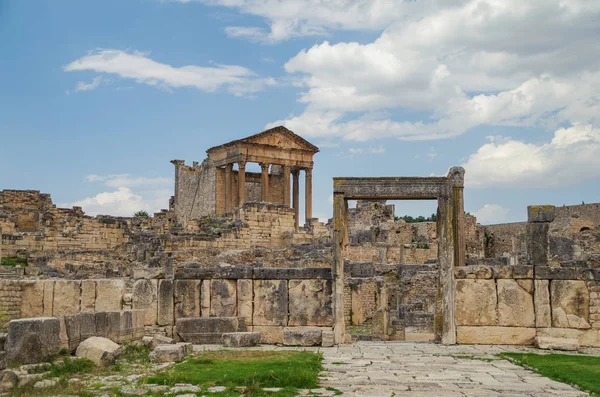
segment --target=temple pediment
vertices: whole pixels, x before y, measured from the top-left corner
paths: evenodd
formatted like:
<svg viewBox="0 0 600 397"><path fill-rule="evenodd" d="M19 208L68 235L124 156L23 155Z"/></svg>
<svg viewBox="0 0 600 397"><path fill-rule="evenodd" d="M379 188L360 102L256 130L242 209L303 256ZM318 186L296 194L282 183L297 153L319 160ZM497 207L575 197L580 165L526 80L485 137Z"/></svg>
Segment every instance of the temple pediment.
<svg viewBox="0 0 600 397"><path fill-rule="evenodd" d="M319 151L318 147L312 144L283 126L278 126L257 134L208 149L208 153L235 146L257 145L268 146L285 150L300 150L315 153Z"/></svg>

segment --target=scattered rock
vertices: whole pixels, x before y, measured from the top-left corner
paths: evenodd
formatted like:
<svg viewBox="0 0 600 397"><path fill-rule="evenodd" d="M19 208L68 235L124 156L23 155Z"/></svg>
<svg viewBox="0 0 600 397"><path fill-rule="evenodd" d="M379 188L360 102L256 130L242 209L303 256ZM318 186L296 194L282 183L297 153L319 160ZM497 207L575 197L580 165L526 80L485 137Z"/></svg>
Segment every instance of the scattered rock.
<svg viewBox="0 0 600 397"><path fill-rule="evenodd" d="M34 388L43 388L52 387L58 384L59 380L58 378L55 378L51 379L47 379L38 381L34 384Z"/></svg>
<svg viewBox="0 0 600 397"><path fill-rule="evenodd" d="M169 337L160 335L155 335L152 339L150 343L150 347L153 351L159 345L174 344L175 343L173 339Z"/></svg>
<svg viewBox="0 0 600 397"><path fill-rule="evenodd" d="M231 333L224 333L222 336L222 342L225 347L244 347L257 346L260 342L261 336L259 332L235 332Z"/></svg>
<svg viewBox="0 0 600 397"><path fill-rule="evenodd" d="M267 387L263 388L263 391L270 392L278 392L282 390L282 388L276 387Z"/></svg>
<svg viewBox="0 0 600 397"><path fill-rule="evenodd" d="M154 361L162 363L179 361L184 358L185 354L185 350L184 346L178 345L160 345L149 355Z"/></svg>
<svg viewBox="0 0 600 397"><path fill-rule="evenodd" d="M122 388L121 389L121 393L126 395L139 396L147 394L148 391L146 389L130 387L124 387Z"/></svg>
<svg viewBox="0 0 600 397"><path fill-rule="evenodd" d="M0 373L0 392L7 392L18 383L19 378L14 371L10 370L5 370Z"/></svg>
<svg viewBox="0 0 600 397"><path fill-rule="evenodd" d="M194 385L188 384L175 384L174 386L170 388L170 393L174 394L176 393L187 392L196 393L200 391L200 387Z"/></svg>
<svg viewBox="0 0 600 397"><path fill-rule="evenodd" d="M80 343L76 351L76 357L83 357L91 360L98 366L103 366L112 364L121 352L122 348L117 344L106 338L100 337L91 337Z"/></svg>
<svg viewBox="0 0 600 397"><path fill-rule="evenodd" d="M215 387L210 387L206 390L208 390L208 392L213 393L222 392L226 390L227 388L223 386L213 386Z"/></svg>

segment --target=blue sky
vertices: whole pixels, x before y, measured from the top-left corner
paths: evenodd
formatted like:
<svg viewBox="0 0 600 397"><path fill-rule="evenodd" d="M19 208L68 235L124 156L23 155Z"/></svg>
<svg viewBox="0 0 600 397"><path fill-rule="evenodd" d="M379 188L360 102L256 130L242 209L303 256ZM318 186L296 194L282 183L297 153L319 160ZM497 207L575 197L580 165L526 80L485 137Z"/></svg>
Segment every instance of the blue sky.
<svg viewBox="0 0 600 397"><path fill-rule="evenodd" d="M341 0L335 3L317 0L101 0L0 0L0 189L34 189L49 193L58 205L82 205L87 212L128 215L141 208L151 211L166 207L173 188L173 159L202 161L206 148L283 124L321 148L314 161L314 214L323 218L331 216L332 176L365 176L442 175L453 165L466 166L465 208L486 223L525 220L527 204L574 204L598 201L600 174L600 31L598 2L575 1L437 1ZM435 210L434 202L397 203L397 214L427 215Z"/></svg>

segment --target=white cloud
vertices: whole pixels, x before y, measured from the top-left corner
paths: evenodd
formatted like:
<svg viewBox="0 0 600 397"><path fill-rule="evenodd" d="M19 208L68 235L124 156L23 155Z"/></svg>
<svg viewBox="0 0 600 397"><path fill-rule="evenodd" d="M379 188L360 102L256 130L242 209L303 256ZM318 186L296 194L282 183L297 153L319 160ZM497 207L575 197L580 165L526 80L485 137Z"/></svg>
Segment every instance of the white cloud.
<svg viewBox="0 0 600 397"><path fill-rule="evenodd" d="M437 7L438 1L421 2L390 0L233 0L170 0L175 2L188 3L197 1L207 5L228 7L236 9L243 13L264 17L270 28L269 30L258 27L229 27L226 31L230 36L241 37L268 42L277 42L295 37L324 35L333 29L352 30L383 30L394 20L403 19L406 14L417 15L422 15L425 10Z"/></svg>
<svg viewBox="0 0 600 397"><path fill-rule="evenodd" d="M224 65L216 64L210 67L204 67L192 65L177 67L155 61L149 58L147 53L135 52L131 53L119 50L109 49L99 49L84 56L65 66L64 70L68 72L79 71L93 71L100 73L113 74L125 79L132 79L138 83L153 86L158 86L169 89L184 87L192 87L207 92L212 92L224 87L230 92L238 96L249 94L262 90L267 86L276 85L275 79L269 78L263 78L258 76L250 70L244 67L235 65Z"/></svg>
<svg viewBox="0 0 600 397"><path fill-rule="evenodd" d="M371 146L367 148L349 148L348 151L352 154L381 154L385 153L385 148L381 145L377 145L379 146Z"/></svg>
<svg viewBox="0 0 600 397"><path fill-rule="evenodd" d="M75 93L80 92L95 90L97 88L104 82L104 80L102 76L98 76L94 78L93 78L91 82L87 83L81 81L77 82L76 86L74 90ZM66 93L70 93L69 91Z"/></svg>
<svg viewBox="0 0 600 397"><path fill-rule="evenodd" d="M411 8L402 2L394 2L399 10L407 7L400 18L395 12L389 13L391 20L385 19L388 27L374 42L363 44L354 42L322 43L301 51L285 64L285 68L304 89L299 100L307 105L303 113L277 121L308 137L339 137L346 140L364 141L370 139L395 138L407 140L422 139L439 139L457 136L479 125L535 126L552 129L564 123L599 123L600 116L600 55L598 21L600 17L600 3L581 0L472 0L468 1L439 2L430 8ZM382 112L393 109L416 109L428 115L425 119L395 120ZM346 1L358 7L359 1Z"/></svg>
<svg viewBox="0 0 600 397"><path fill-rule="evenodd" d="M477 219L477 222L483 224L493 224L505 222L506 218L510 211L508 209L501 206L497 204L485 204L482 208L472 213Z"/></svg>
<svg viewBox="0 0 600 397"><path fill-rule="evenodd" d="M486 187L490 186L507 187L550 187L574 185L584 181L600 177L600 129L588 124L580 124L567 128L562 128L556 131L553 138L550 142L537 144L497 137L489 137L490 142L480 147L477 152L471 155L463 166L466 171L465 182L468 187Z"/></svg>
<svg viewBox="0 0 600 397"><path fill-rule="evenodd" d="M173 179L164 177L156 177L152 178L132 176L128 174L119 174L103 176L91 174L85 177L85 182L100 183L105 186L113 189L70 203L60 206L80 206L89 215L133 216L136 211L143 210L152 213L157 212L164 208L168 208L169 199L172 194Z"/></svg>

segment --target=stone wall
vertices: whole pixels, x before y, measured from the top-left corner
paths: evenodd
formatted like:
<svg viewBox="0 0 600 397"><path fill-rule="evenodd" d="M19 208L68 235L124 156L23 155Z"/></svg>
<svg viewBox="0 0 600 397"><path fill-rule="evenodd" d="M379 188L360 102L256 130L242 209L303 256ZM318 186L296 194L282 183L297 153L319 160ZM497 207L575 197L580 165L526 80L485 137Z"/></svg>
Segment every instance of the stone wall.
<svg viewBox="0 0 600 397"><path fill-rule="evenodd" d="M471 265L455 268L457 343L512 344L532 344L536 337L551 337L576 339L581 346L600 347L600 309L599 290L600 273L596 254L600 249L600 228L582 230L573 235L556 236L552 231L564 230L564 217L552 206L529 206L528 211L528 221L525 226L526 260L515 262L511 256L470 261ZM582 249L584 240L589 246Z"/></svg>
<svg viewBox="0 0 600 397"><path fill-rule="evenodd" d="M210 159L206 159L199 165L195 161L192 167L186 166L182 160L173 160L172 162L175 166L175 187L173 204L173 209L180 223L184 223L188 220L193 219L199 219L207 215L214 213L217 206L216 199L216 169Z"/></svg>

